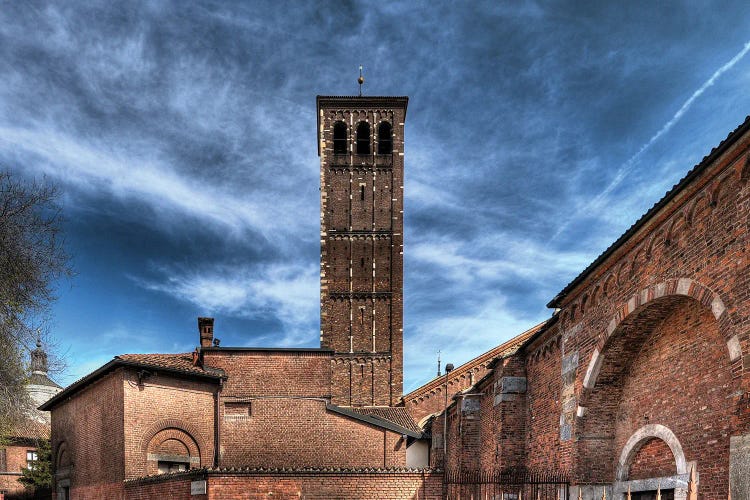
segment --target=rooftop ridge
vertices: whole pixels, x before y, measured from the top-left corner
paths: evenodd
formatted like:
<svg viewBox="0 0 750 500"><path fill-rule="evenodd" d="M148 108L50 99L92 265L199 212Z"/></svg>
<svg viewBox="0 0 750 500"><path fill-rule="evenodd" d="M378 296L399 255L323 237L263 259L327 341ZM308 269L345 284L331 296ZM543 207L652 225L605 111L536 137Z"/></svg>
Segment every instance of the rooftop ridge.
<svg viewBox="0 0 750 500"><path fill-rule="evenodd" d="M469 370L473 366L486 360L489 360L500 355L507 355L516 352L523 344L546 324L548 320L545 320L529 329L501 344L487 351L457 367L451 372L449 379L457 377ZM411 400L432 389L445 383L445 375L436 377L402 397L404 401Z"/></svg>

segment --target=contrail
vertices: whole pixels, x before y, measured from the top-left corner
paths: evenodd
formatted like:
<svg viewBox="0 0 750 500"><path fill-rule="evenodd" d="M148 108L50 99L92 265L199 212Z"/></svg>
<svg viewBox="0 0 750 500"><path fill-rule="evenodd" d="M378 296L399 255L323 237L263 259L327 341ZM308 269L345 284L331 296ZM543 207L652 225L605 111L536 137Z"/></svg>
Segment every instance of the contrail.
<svg viewBox="0 0 750 500"><path fill-rule="evenodd" d="M657 132L630 158L620 167L614 178L605 189L592 200L580 209L575 212L574 216L569 218L562 224L558 228L552 239L556 239L570 224L574 218L584 212L600 206L603 201L623 180L630 172L635 164L645 151L672 128L683 116L689 109L696 99L700 97L708 88L712 86L721 75L736 65L750 50L750 41L744 45L743 49L730 60L722 66L698 89L690 96L667 123Z"/></svg>

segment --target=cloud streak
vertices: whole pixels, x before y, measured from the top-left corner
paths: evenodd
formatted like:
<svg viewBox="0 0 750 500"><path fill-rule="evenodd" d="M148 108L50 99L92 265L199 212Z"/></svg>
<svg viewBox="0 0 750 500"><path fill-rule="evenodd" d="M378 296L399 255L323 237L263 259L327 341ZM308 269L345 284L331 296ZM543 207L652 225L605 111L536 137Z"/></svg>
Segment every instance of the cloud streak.
<svg viewBox="0 0 750 500"><path fill-rule="evenodd" d="M310 343L318 338L319 302L317 292L319 280L316 266L273 264L262 268L237 266L214 266L203 270L167 268L158 268L159 278L151 279L131 277L140 286L148 290L165 294L178 300L191 303L208 315L223 315L251 319L266 319L281 325L281 331L265 332L244 332L246 346L266 346L268 341L272 345L286 347Z"/></svg>
<svg viewBox="0 0 750 500"><path fill-rule="evenodd" d="M634 166L648 149L663 136L672 129L677 122L683 118L694 102L724 74L735 66L750 50L750 42L747 42L739 53L718 69L696 90L692 94L673 115L671 119L667 122L634 154L617 170L614 177L603 191L587 203L566 221L559 226L552 239L556 238L569 227L571 222L578 216L601 208L609 196L622 182L632 170Z"/></svg>

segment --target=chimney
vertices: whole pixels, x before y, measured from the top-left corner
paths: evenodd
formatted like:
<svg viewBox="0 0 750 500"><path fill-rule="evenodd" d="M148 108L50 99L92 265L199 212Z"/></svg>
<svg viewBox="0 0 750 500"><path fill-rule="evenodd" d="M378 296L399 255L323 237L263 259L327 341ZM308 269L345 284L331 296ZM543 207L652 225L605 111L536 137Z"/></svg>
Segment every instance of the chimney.
<svg viewBox="0 0 750 500"><path fill-rule="evenodd" d="M198 325L200 338L200 342L201 348L207 348L212 346L213 340L214 318L202 317L198 317Z"/></svg>

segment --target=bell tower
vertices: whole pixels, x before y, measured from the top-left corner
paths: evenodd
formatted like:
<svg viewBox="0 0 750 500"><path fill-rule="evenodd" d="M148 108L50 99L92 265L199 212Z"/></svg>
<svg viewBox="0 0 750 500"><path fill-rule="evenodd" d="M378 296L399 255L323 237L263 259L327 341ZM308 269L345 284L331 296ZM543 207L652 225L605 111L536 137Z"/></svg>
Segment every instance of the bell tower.
<svg viewBox="0 0 750 500"><path fill-rule="evenodd" d="M408 97L338 96L317 96L318 142L321 170L320 182L321 206L321 347L333 350L331 378L332 403L344 406L392 406L398 403L403 391L403 228L404 126Z"/></svg>

